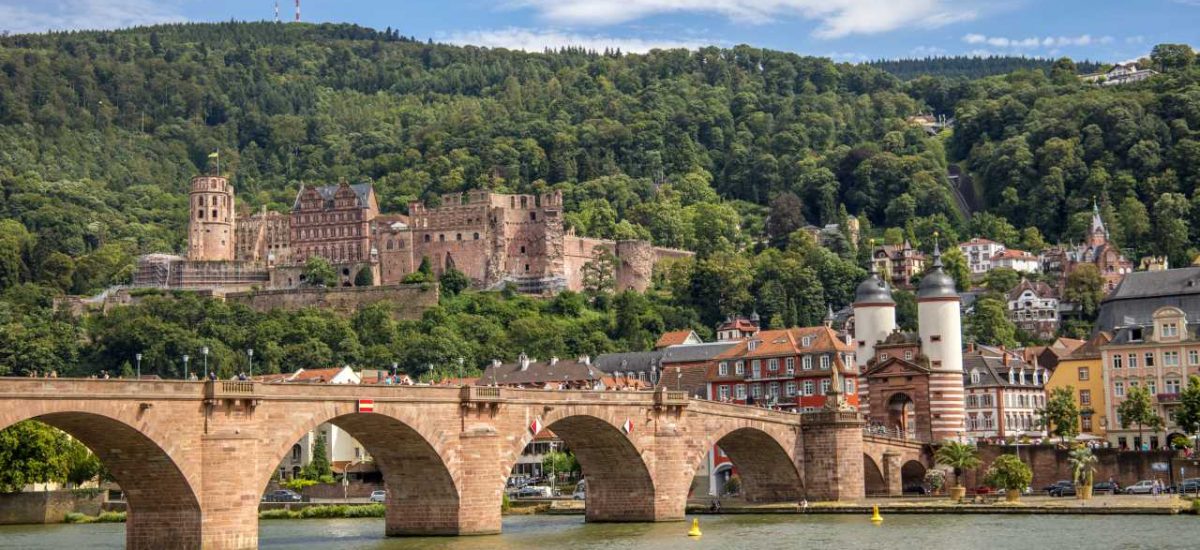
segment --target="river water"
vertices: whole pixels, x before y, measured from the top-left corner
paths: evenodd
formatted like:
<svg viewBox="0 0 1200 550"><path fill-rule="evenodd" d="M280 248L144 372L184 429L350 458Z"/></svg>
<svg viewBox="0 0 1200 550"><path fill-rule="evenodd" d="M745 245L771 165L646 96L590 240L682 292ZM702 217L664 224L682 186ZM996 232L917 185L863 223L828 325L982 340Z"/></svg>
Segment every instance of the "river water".
<svg viewBox="0 0 1200 550"><path fill-rule="evenodd" d="M503 535L447 538L384 538L383 519L293 520L261 521L260 544L263 549L367 549L534 550L543 548L671 550L698 549L836 549L939 550L943 549L1000 550L1143 549L1166 550L1200 548L1200 517L1184 516L889 515L880 526L872 525L867 516L829 515L732 515L700 517L703 536L695 540L685 536L691 522L647 524L585 524L581 516L514 516L504 518ZM124 547L124 524L62 525L0 526L0 548L43 549L120 549Z"/></svg>

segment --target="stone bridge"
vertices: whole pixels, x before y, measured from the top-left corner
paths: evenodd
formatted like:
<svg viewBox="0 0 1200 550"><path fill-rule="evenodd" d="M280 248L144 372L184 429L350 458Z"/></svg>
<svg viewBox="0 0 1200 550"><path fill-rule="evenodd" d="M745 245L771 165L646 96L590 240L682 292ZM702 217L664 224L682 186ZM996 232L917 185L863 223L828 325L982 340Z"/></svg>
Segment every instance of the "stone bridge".
<svg viewBox="0 0 1200 550"><path fill-rule="evenodd" d="M866 435L859 413L831 411L797 414L691 399L681 392L609 392L524 390L509 388L279 384L231 381L201 382L0 378L0 428L32 418L66 431L93 450L128 496L127 548L256 548L258 540L258 504L268 482L295 442L322 423L331 422L357 439L374 459L389 489L385 527L388 535L451 535L499 533L501 526L500 507L507 477L538 426L552 429L574 452L588 481L586 519L602 523L682 520L690 486L709 449L717 443L738 467L746 498L754 503L857 499L868 490L898 494L904 468L923 459L921 444ZM371 413L363 400L373 401Z"/></svg>

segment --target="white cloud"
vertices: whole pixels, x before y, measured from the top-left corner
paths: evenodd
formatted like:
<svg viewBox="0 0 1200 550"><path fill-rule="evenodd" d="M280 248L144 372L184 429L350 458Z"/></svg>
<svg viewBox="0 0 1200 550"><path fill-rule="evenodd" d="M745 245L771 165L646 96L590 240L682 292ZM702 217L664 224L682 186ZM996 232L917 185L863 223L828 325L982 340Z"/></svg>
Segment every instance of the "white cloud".
<svg viewBox="0 0 1200 550"><path fill-rule="evenodd" d="M15 33L31 33L52 30L101 29L123 28L138 25L184 21L184 17L178 12L177 0L40 0L35 2L26 0L0 0L0 31Z"/></svg>
<svg viewBox="0 0 1200 550"><path fill-rule="evenodd" d="M973 45L986 45L994 48L1009 49L1054 49L1069 46L1085 46L1097 44L1111 44L1115 38L1108 36L1094 37L1088 34L1079 35L1074 37L1062 36L1055 37L1049 36L1041 38L1035 37L1015 38L991 36L975 33L968 33L961 38L965 43Z"/></svg>
<svg viewBox="0 0 1200 550"><path fill-rule="evenodd" d="M548 48L555 49L562 47L581 47L591 50L601 51L607 48L616 48L628 53L643 53L653 49L666 49L677 48L696 49L714 43L694 40L631 38L581 34L552 30L509 27L510 28L454 32L436 38L440 41L455 44L480 46L539 52Z"/></svg>
<svg viewBox="0 0 1200 550"><path fill-rule="evenodd" d="M694 13L718 14L733 20L753 24L763 24L790 17L799 17L818 21L820 25L815 32L817 37L834 38L855 34L871 34L889 31L904 27L934 28L955 22L975 19L978 14L974 0L597 0L508 0L508 6L533 8L548 20L558 24L573 25L611 25L663 14Z"/></svg>
<svg viewBox="0 0 1200 550"><path fill-rule="evenodd" d="M935 46L929 46L921 45L912 49L910 53L916 57L928 57L943 56L948 53L946 49Z"/></svg>

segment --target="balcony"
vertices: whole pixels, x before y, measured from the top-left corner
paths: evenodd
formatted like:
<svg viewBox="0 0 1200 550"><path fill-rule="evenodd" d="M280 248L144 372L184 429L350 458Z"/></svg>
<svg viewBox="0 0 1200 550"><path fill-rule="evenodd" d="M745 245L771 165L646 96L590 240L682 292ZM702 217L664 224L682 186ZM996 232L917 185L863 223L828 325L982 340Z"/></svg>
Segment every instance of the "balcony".
<svg viewBox="0 0 1200 550"><path fill-rule="evenodd" d="M205 403L209 405L215 405L221 402L232 404L243 403L250 408L257 406L259 399L256 394L254 381L245 380L211 380L205 382Z"/></svg>
<svg viewBox="0 0 1200 550"><path fill-rule="evenodd" d="M1180 393L1157 393L1156 396L1156 400L1161 404L1176 404L1180 403Z"/></svg>

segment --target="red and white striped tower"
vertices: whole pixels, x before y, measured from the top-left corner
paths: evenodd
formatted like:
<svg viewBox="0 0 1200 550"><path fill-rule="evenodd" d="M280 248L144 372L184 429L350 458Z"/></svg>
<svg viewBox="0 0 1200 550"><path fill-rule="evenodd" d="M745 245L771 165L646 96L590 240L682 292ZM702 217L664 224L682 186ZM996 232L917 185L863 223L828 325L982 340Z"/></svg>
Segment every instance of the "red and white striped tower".
<svg viewBox="0 0 1200 550"><path fill-rule="evenodd" d="M922 352L928 357L930 364L929 394L928 398L931 421L931 439L935 442L962 437L965 419L960 301L953 278L944 271L939 247L935 242L933 269L921 280L917 295L919 331Z"/></svg>
<svg viewBox="0 0 1200 550"><path fill-rule="evenodd" d="M867 379L864 374L870 361L874 358L876 344L886 339L896 328L896 307L889 285L879 278L874 262L872 262L869 277L857 286L853 307L854 317L854 337L856 345L855 354L858 377L858 394L859 410L865 415L869 414L869 395Z"/></svg>

